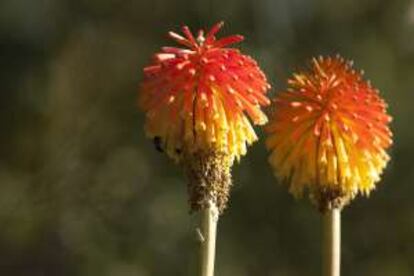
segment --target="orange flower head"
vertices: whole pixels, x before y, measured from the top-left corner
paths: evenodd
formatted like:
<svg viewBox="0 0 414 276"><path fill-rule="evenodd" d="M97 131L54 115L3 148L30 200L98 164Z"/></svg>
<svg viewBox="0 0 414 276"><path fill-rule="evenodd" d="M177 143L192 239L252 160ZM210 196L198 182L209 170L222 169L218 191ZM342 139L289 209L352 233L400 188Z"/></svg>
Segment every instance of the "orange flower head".
<svg viewBox="0 0 414 276"><path fill-rule="evenodd" d="M144 79L141 85L140 106L146 113L146 131L148 136L153 138L159 148L163 150L171 157L177 161L181 160L181 152L193 153L202 150L211 150L221 152L237 158L246 153L246 145L254 142L257 138L250 121L256 124L263 124L267 122L267 118L259 106L271 104L265 94L270 87L265 76L256 63L251 57L242 54L236 49L226 46L242 41L243 37L239 35L234 35L216 40L216 34L224 23L217 23L205 36L202 29L195 38L187 26L182 27L183 36L173 32L169 32L169 37L176 41L182 47L163 47L161 52L154 55L151 65L144 68Z"/></svg>
<svg viewBox="0 0 414 276"><path fill-rule="evenodd" d="M287 91L279 93L275 100L275 111L270 122L265 128L269 136L266 142L268 149L272 151L269 161L274 168L276 176L281 180L289 183L291 192L296 196L302 195L304 190L308 190L311 198L321 209L336 207L341 207L359 193L367 195L373 189L389 159L386 150L392 143L392 134L389 128L391 118L386 112L386 103L378 94L378 90L362 79L361 74L352 69L352 65L338 56L334 58L325 58L313 59L309 70L294 75L288 82L289 86Z"/></svg>

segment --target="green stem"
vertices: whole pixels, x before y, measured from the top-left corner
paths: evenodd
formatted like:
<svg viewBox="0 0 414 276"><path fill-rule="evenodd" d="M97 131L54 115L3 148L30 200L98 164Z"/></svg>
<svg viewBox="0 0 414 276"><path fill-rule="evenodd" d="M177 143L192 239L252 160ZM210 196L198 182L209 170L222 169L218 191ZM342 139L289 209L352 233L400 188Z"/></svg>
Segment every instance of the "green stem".
<svg viewBox="0 0 414 276"><path fill-rule="evenodd" d="M341 248L340 250L341 242L341 210L337 208L333 208L332 210L327 210L323 215L323 276L340 276L340 266Z"/></svg>
<svg viewBox="0 0 414 276"><path fill-rule="evenodd" d="M200 240L201 246L201 276L213 276L214 274L215 253L217 225L219 214L218 208L214 202L210 200L208 207L201 211L201 231L202 239Z"/></svg>

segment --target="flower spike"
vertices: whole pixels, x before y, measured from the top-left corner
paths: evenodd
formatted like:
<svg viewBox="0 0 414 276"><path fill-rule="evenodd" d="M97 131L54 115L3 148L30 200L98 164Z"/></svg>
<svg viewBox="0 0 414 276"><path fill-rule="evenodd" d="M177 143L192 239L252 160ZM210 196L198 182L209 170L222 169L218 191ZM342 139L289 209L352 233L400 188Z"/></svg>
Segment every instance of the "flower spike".
<svg viewBox="0 0 414 276"><path fill-rule="evenodd" d="M258 139L251 124L263 124L268 121L260 107L271 104L265 93L270 87L265 76L256 63L251 57L241 54L238 49L224 47L243 40L242 36L235 35L216 40L216 34L224 24L220 21L207 32L200 30L195 38L187 26L182 27L182 35L169 31L169 37L178 43L180 47L163 47L160 52L154 55L151 64L143 69L144 77L140 88L139 105L146 114L145 132L154 142L156 149L165 153L182 166L188 178L189 203L192 211L200 211L201 215L200 233L203 237L201 244L201 275L214 275L214 264L216 227L219 216L226 208L232 183L230 171L235 159L238 159L247 152L247 146Z"/></svg>
<svg viewBox="0 0 414 276"><path fill-rule="evenodd" d="M234 160L239 158L247 152L247 146L258 139L251 124L265 124L267 119L260 106L270 105L270 100L265 96L270 87L265 76L256 63L251 57L241 54L237 49L225 47L244 39L238 34L216 40L216 35L223 25L220 21L207 32L200 30L195 38L187 26L182 27L182 35L169 31L169 37L178 43L180 47L163 47L160 53L155 54L151 64L144 68L144 74L139 101L141 109L146 112L146 134L156 142L157 148L162 149L170 157L184 166L192 182L200 182L202 177L199 170L206 167L221 171L214 181L219 181L225 189L214 188L217 193L215 197L222 212L224 208L230 183L230 168ZM207 187L199 184L190 187L192 207L195 210L202 209L206 201Z"/></svg>
<svg viewBox="0 0 414 276"><path fill-rule="evenodd" d="M270 122L266 127L269 136L266 142L267 146L272 152L269 161L274 168L276 176L283 181L288 182L291 192L296 196L301 196L305 190L309 191L310 197L320 210L335 208L341 208L358 194L368 195L380 178L381 174L389 159L386 149L392 144L392 134L389 128L391 118L386 112L387 105L379 95L377 90L362 78L362 73L355 71L351 63L338 56L333 58L329 57L325 58L321 57L312 59L309 70L296 74L288 81L289 87L287 91L278 94L275 100L275 111Z"/></svg>

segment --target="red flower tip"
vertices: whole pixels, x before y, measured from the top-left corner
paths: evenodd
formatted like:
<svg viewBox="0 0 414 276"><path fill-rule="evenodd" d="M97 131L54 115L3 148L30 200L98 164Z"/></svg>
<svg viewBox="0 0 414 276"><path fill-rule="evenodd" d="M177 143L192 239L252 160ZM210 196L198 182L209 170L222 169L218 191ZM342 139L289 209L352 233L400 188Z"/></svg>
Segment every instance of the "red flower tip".
<svg viewBox="0 0 414 276"><path fill-rule="evenodd" d="M221 48L241 41L245 38L240 35L234 35L217 40L216 39L215 34L223 27L224 23L221 21L213 26L206 36L204 36L204 31L200 30L196 39L194 37L188 26L183 26L182 28L183 36L171 31L168 33L169 37L176 41L177 43L187 47L195 51L199 51L199 52L213 48Z"/></svg>

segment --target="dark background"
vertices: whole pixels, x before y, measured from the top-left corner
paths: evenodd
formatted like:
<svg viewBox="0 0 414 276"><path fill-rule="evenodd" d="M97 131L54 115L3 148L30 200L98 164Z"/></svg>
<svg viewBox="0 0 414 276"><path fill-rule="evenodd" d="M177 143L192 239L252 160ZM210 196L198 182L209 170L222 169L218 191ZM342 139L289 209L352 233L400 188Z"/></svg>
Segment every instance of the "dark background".
<svg viewBox="0 0 414 276"><path fill-rule="evenodd" d="M181 172L165 155L156 152L143 131L143 114L137 110L137 93L143 66L149 62L151 54L166 45L175 45L164 35L170 30L178 31L181 24L188 24L193 30L211 26L220 19L227 22L220 36L239 32L247 39L237 47L257 59L273 84L272 93L285 88L287 77L314 55L339 54L354 60L357 68L362 68L390 105L389 111L393 116L394 145L390 153L392 158L378 187L369 198L359 198L343 211L343 275L414 276L414 175L413 166L414 12L414 2L399 0L320 1L298 0L196 0L192 1L84 0L1 0L0 8L0 275L143 275L197 275L198 247L194 232L198 218L188 213L186 184ZM306 200L295 201L284 186L277 183L266 160L268 156L262 138L234 168L234 184L230 207L220 219L216 268L218 276L238 275L320 275L320 216Z"/></svg>

